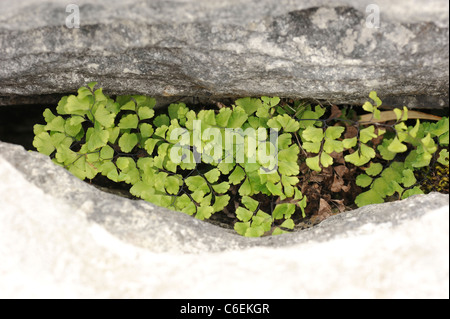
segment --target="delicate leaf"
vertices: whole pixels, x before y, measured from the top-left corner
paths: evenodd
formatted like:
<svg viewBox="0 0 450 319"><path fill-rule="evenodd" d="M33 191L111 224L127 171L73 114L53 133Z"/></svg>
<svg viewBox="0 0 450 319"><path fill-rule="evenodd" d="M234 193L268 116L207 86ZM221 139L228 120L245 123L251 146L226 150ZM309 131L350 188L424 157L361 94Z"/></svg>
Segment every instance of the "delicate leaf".
<svg viewBox="0 0 450 319"><path fill-rule="evenodd" d="M242 204L249 210L253 212L255 212L257 209L259 205L259 202L255 200L250 197L246 196L243 196L241 200Z"/></svg>
<svg viewBox="0 0 450 319"><path fill-rule="evenodd" d="M375 176L379 174L383 169L383 167L381 163L371 163L369 167L365 171L368 175L373 176Z"/></svg>
<svg viewBox="0 0 450 319"><path fill-rule="evenodd" d="M342 141L344 148L349 149L355 146L356 146L357 142L357 137L355 137L353 138L345 139Z"/></svg>
<svg viewBox="0 0 450 319"><path fill-rule="evenodd" d="M375 204L382 203L385 201L384 200L375 190L371 189L367 191L360 194L356 197L355 202L359 208L360 207L365 206L371 204Z"/></svg>
<svg viewBox="0 0 450 319"><path fill-rule="evenodd" d="M225 195L221 196L217 196L215 197L215 201L213 205L214 212L218 212L223 210L228 204L230 199L230 196L228 195Z"/></svg>
<svg viewBox="0 0 450 319"><path fill-rule="evenodd" d="M33 146L41 153L48 156L52 154L55 150L55 148L52 142L50 135L46 132L39 133L41 134L36 135L33 142Z"/></svg>
<svg viewBox="0 0 450 319"><path fill-rule="evenodd" d="M109 132L98 127L94 128L90 127L87 131L86 135L87 145L89 151L93 151L106 145L108 141L109 136Z"/></svg>
<svg viewBox="0 0 450 319"><path fill-rule="evenodd" d="M333 164L333 158L328 154L324 152L323 151L320 155L320 163L321 163L323 167L328 167Z"/></svg>
<svg viewBox="0 0 450 319"><path fill-rule="evenodd" d="M209 219L214 212L214 210L212 206L202 206L197 208L197 213L195 216L195 218L200 220Z"/></svg>
<svg viewBox="0 0 450 319"><path fill-rule="evenodd" d="M374 133L375 129L374 125L370 126L361 130L360 131L360 140L362 143L366 143L374 138L378 137L376 136L378 135Z"/></svg>
<svg viewBox="0 0 450 319"><path fill-rule="evenodd" d="M408 169L403 171L403 177L401 182L403 183L404 187L410 187L414 185L417 181L413 172L411 169Z"/></svg>
<svg viewBox="0 0 450 319"><path fill-rule="evenodd" d="M154 111L154 110L148 107L144 106L140 107L139 107L138 111L138 115L140 119L140 120L144 120L149 119L153 117L155 112Z"/></svg>
<svg viewBox="0 0 450 319"><path fill-rule="evenodd" d="M246 122L248 118L247 114L244 109L238 106L233 110L233 111L228 121L228 123L227 127L230 128L240 128Z"/></svg>
<svg viewBox="0 0 450 319"><path fill-rule="evenodd" d="M289 229L294 229L295 224L294 224L293 220L289 218L290 219L286 219L280 226L281 227Z"/></svg>
<svg viewBox="0 0 450 319"><path fill-rule="evenodd" d="M369 176L365 174L361 174L357 176L356 180L356 184L361 187L367 187L371 184L373 180L372 177Z"/></svg>
<svg viewBox="0 0 450 319"><path fill-rule="evenodd" d="M242 98L235 101L236 105L242 107L249 117L251 115L258 110L258 108L262 106L262 103L260 99L247 97L248 98Z"/></svg>
<svg viewBox="0 0 450 319"><path fill-rule="evenodd" d="M336 139L340 138L341 134L344 132L345 128L340 126L331 126L333 127L328 127L325 132L325 138L330 139L336 140Z"/></svg>
<svg viewBox="0 0 450 319"><path fill-rule="evenodd" d="M437 160L440 164L447 166L449 165L449 153L447 149L442 149L439 154L439 156Z"/></svg>
<svg viewBox="0 0 450 319"><path fill-rule="evenodd" d="M229 190L230 184L227 182L223 182L219 184L212 185L213 190L217 193L219 194L223 194L227 192Z"/></svg>
<svg viewBox="0 0 450 319"><path fill-rule="evenodd" d="M318 156L312 157L307 158L306 161L307 166L311 169L315 171L321 172L321 168L319 164L319 154Z"/></svg>
<svg viewBox="0 0 450 319"><path fill-rule="evenodd" d="M236 210L236 217L240 220L244 222L246 222L250 220L253 216L253 212L249 210L242 207L238 207Z"/></svg>
<svg viewBox="0 0 450 319"><path fill-rule="evenodd" d="M416 187L404 191L401 198L404 199L405 199L411 196L420 194L424 194L422 190L418 187L416 185Z"/></svg>
<svg viewBox="0 0 450 319"><path fill-rule="evenodd" d="M318 143L322 141L324 137L323 129L311 126L307 128L302 132L302 138L307 141L313 142L314 143Z"/></svg>
<svg viewBox="0 0 450 319"><path fill-rule="evenodd" d="M252 194L252 188L250 183L249 178L246 178L239 189L239 194L242 196L248 196Z"/></svg>
<svg viewBox="0 0 450 319"><path fill-rule="evenodd" d="M375 102L377 107L378 107L382 105L382 102L377 95L378 94L374 91L372 91L369 93L369 97Z"/></svg>
<svg viewBox="0 0 450 319"><path fill-rule="evenodd" d="M113 126L116 114L112 113L111 113L105 108L105 104L100 104L97 108L97 109L94 115L96 121L97 121L106 128Z"/></svg>
<svg viewBox="0 0 450 319"><path fill-rule="evenodd" d="M124 115L121 119L118 125L119 128L124 129L136 129L138 125L139 120L137 115L135 114L130 114L128 115Z"/></svg>
<svg viewBox="0 0 450 319"><path fill-rule="evenodd" d="M391 152L394 153L401 153L407 151L407 147L406 145L401 143L397 137L394 138L394 139L389 145L387 149Z"/></svg>
<svg viewBox="0 0 450 319"><path fill-rule="evenodd" d="M234 230L239 234L243 236L245 236L247 229L251 228L250 227L250 222L236 222L234 226Z"/></svg>
<svg viewBox="0 0 450 319"><path fill-rule="evenodd" d="M232 184L236 185L240 183L245 177L246 176L244 171L240 166L236 166L236 167L232 173L229 177L229 182Z"/></svg>
<svg viewBox="0 0 450 319"><path fill-rule="evenodd" d="M119 141L119 145L122 151L126 153L130 153L137 144L138 142L138 138L136 134L133 134L125 133L120 137Z"/></svg>
<svg viewBox="0 0 450 319"><path fill-rule="evenodd" d="M220 173L219 169L216 168L209 171L205 174L205 178L211 183L213 183L217 181L220 175Z"/></svg>
<svg viewBox="0 0 450 319"><path fill-rule="evenodd" d="M295 211L295 205L293 204L278 204L275 208L272 213L273 218L275 219L290 218L290 217Z"/></svg>

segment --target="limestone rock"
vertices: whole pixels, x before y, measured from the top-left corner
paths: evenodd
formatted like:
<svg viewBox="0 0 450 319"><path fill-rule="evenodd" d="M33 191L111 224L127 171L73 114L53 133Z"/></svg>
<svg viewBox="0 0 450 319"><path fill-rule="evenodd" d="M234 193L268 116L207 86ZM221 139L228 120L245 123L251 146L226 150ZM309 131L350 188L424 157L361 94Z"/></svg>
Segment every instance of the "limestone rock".
<svg viewBox="0 0 450 319"><path fill-rule="evenodd" d="M312 229L280 236L253 239L241 237L222 228L140 201L131 200L104 193L90 185L79 180L41 154L25 151L22 147L0 142L0 298L40 297L57 298L306 298L449 298L449 235L448 196L436 193L413 197L403 201L377 205L372 205L331 217Z"/></svg>
<svg viewBox="0 0 450 319"><path fill-rule="evenodd" d="M46 1L28 0L0 3L0 104L39 103L56 102L60 96L73 92L90 81L98 81L108 94L132 93L177 99L184 96L193 96L215 98L272 95L287 97L321 99L337 103L363 103L371 90L376 90L386 105L428 108L448 107L449 63L448 2L443 0L421 1L377 1L380 14L379 26L366 2L355 0L305 0L301 1L281 0L197 0L167 1L161 0L79 1L80 28L66 28L66 19L71 13L66 12L67 1L58 0Z"/></svg>

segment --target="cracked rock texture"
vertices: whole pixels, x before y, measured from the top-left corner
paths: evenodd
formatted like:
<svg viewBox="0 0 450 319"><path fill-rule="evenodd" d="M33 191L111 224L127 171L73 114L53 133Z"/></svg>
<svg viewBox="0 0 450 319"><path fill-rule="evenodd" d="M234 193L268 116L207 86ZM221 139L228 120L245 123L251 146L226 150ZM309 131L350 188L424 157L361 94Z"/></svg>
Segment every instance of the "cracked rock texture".
<svg viewBox="0 0 450 319"><path fill-rule="evenodd" d="M443 0L390 1L384 0L377 1L380 14L379 25L375 28L371 8L366 7L374 1L346 0L299 0L189 0L167 1L161 0L71 1L79 6L80 28L67 28L65 22L70 13L66 12L67 0L48 0L0 1L0 104L54 103L62 95L74 92L81 86L92 80L98 81L108 94L138 93L175 100L185 96L211 98L274 95L285 97L322 99L337 103L363 103L371 90L376 90L386 105L428 108L440 108L448 106L449 56L448 2Z"/></svg>
<svg viewBox="0 0 450 319"><path fill-rule="evenodd" d="M402 201L368 206L331 217L314 228L281 236L258 238L245 238L211 224L196 220L184 214L163 209L142 201L131 200L105 193L76 178L41 154L25 151L22 147L0 142L0 298L291 298L449 298L449 196L436 193L417 196Z"/></svg>

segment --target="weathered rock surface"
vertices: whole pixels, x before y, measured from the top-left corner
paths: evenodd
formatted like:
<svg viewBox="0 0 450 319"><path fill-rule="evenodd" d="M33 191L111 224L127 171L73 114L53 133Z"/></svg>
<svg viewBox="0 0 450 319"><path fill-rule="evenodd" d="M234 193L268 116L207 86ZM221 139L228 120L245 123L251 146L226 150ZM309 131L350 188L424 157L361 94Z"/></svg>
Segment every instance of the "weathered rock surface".
<svg viewBox="0 0 450 319"><path fill-rule="evenodd" d="M243 238L226 230L179 213L166 210L141 201L135 201L107 194L75 178L41 154L25 151L22 147L0 142L0 298L29 297L184 298L296 298L303 297L326 298L330 297L351 298L449 298L449 233L448 196L436 193L411 198L399 202L368 206L332 217L312 229L287 235L254 239Z"/></svg>
<svg viewBox="0 0 450 319"><path fill-rule="evenodd" d="M371 90L376 90L387 105L432 108L448 106L449 65L449 43L448 2L444 0L393 1L385 0L377 1L380 12L380 28L368 28L365 22L376 22L366 10L371 1L347 0L305 0L301 1L281 0L220 0L146 1L142 0L98 1L79 0L80 28L69 29L65 26L67 1L58 0L48 1L27 0L0 2L0 105L56 102L61 95L74 92L81 86L92 80L98 81L108 94L138 93L157 97L166 96L177 98L184 96L223 97L273 95L288 97L323 99L338 103L362 103Z"/></svg>

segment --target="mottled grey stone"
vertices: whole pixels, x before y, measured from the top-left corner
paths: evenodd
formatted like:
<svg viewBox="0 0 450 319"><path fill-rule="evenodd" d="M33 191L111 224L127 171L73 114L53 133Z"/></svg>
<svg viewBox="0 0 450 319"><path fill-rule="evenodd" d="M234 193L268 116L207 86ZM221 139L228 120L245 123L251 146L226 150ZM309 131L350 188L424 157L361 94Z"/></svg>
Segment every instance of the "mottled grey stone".
<svg viewBox="0 0 450 319"><path fill-rule="evenodd" d="M368 28L366 7L373 1L342 0L338 1L314 0L293 1L289 0L215 0L151 1L137 0L115 1L75 1L80 7L80 29L68 29L65 25L67 0L0 2L0 104L37 103L56 100L62 94L74 92L79 87L93 80L99 81L108 94L138 93L159 97L173 97L194 96L213 98L270 95L327 100L336 103L363 103L371 90L376 90L388 105L431 108L448 106L449 51L448 2L443 0L425 1L376 1L381 13L379 28Z"/></svg>
<svg viewBox="0 0 450 319"><path fill-rule="evenodd" d="M167 210L142 201L131 200L105 193L76 178L41 154L25 151L22 147L0 142L0 298L34 297L41 298L297 298L449 298L449 196L437 193L415 196L402 201L364 207L329 218L314 228L285 235L261 238L243 238L229 231L180 213Z"/></svg>

